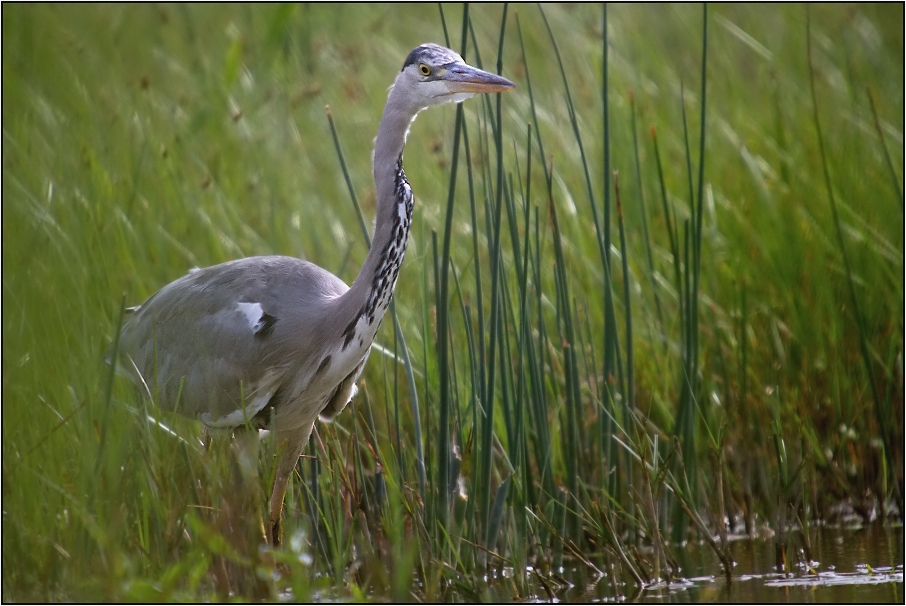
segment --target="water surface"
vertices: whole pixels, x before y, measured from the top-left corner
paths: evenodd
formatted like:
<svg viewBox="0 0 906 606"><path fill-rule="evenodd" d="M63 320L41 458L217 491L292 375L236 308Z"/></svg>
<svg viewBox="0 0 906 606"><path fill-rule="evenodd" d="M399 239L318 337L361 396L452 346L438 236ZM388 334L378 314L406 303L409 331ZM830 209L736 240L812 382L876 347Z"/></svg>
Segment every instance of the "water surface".
<svg viewBox="0 0 906 606"><path fill-rule="evenodd" d="M904 599L904 528L874 525L861 528L821 528L812 530L812 560L807 562L799 548L798 532L792 533L789 543L796 548L788 556L791 572L778 572L775 566L775 541L771 539L742 539L731 542L732 557L735 563L732 580L728 582L713 551L707 544L691 544L683 548L673 548L673 554L681 569L679 580L648 587L634 596L631 589L618 601L710 603L715 602L799 603L807 602L902 603ZM614 601L618 586L608 576L600 577L577 568L573 570L574 580L567 571L562 577L574 585L556 594L554 599L565 602ZM537 595L536 600L545 601L545 596Z"/></svg>

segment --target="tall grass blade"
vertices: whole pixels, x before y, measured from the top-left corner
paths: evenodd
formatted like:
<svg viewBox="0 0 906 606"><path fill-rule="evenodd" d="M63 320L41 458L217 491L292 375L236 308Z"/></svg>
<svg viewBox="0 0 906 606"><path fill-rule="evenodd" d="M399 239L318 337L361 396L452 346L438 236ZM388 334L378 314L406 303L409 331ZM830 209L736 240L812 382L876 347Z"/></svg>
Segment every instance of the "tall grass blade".
<svg viewBox="0 0 906 606"><path fill-rule="evenodd" d="M449 345L449 319L448 315L450 251L455 191L463 113L462 105L458 105L454 130L454 138L451 165L451 175L448 190L447 206L442 245L442 251L439 257L440 273L437 279L437 352L439 379L439 434L438 452L439 486L444 487L450 483L450 464L449 426L451 410L451 387L449 371L450 358ZM449 508L449 501L446 491L442 490L438 503L439 511L438 521L445 527Z"/></svg>
<svg viewBox="0 0 906 606"><path fill-rule="evenodd" d="M900 203L901 213L904 213L904 196L902 187L891 157L878 116L873 94L869 87L866 92L869 99L874 124L877 131L888 169L890 173L890 178Z"/></svg>
<svg viewBox="0 0 906 606"><path fill-rule="evenodd" d="M110 351L110 361L104 393L104 406L97 457L95 464L95 475L100 469L104 456L107 433L107 429L110 417L110 406L112 401L113 383L118 362L119 346L126 306L125 307L126 296L124 292L123 294L119 311L113 345Z"/></svg>
<svg viewBox="0 0 906 606"><path fill-rule="evenodd" d="M650 234L648 229L647 212L641 173L641 164L636 123L636 110L635 93L630 91L630 103L633 149L636 183L638 194L639 213L641 217L642 230L648 265L652 296L654 298L656 313L660 330L658 337L663 343L665 351L667 346L666 331L663 313L655 275L655 268L652 251Z"/></svg>
<svg viewBox="0 0 906 606"><path fill-rule="evenodd" d="M616 330L616 320L613 297L612 267L610 258L612 245L610 183L611 171L609 105L609 54L607 4L603 4L602 9L602 85L601 93L603 134L602 148L603 152L603 224L595 223L599 238L604 276L603 301L604 322L603 339L603 376L605 391L605 407L609 407L610 414L601 415L599 423L600 439L608 441L602 449L608 467L616 463L616 459L621 457L613 447L610 439L614 430L610 423L610 419L613 413L614 394L611 387L614 374L622 381L622 374L617 367L619 355ZM609 493L616 494L619 476L615 478L608 478ZM621 470L625 477L628 469L624 466ZM625 390L621 394L625 402Z"/></svg>
<svg viewBox="0 0 906 606"><path fill-rule="evenodd" d="M626 337L626 388L622 395L623 411L623 426L629 438L628 432L635 419L635 399L634 350L632 320L631 290L628 260L628 255L618 177L616 170L613 175L616 208L622 265L625 325ZM633 487L633 466L631 461L627 461L623 470L627 487ZM628 500L628 512L630 517L634 517L634 500Z"/></svg>
<svg viewBox="0 0 906 606"><path fill-rule="evenodd" d="M874 377L867 340L865 325L861 311L859 298L857 294L851 266L844 239L842 226L839 216L827 159L825 151L823 133L821 127L815 82L811 40L811 10L806 6L806 36L809 79L813 109L813 117L825 186L831 210L837 243L842 256L854 317L859 339L859 347L864 367L865 377L869 385L875 411L882 437L885 443L885 451L888 456L895 451L888 432L884 430L888 423L888 416ZM893 467L892 462L888 462L888 467Z"/></svg>

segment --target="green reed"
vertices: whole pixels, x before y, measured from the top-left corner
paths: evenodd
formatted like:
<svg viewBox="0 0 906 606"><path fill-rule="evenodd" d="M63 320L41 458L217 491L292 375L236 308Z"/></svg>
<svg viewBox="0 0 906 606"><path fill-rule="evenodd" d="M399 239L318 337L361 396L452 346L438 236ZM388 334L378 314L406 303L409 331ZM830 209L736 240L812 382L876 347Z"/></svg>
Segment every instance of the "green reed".
<svg viewBox="0 0 906 606"><path fill-rule="evenodd" d="M902 500L902 429L894 415L902 398L902 288L901 187L902 94L891 89L903 43L883 8L861 7L845 20L863 24L836 38L825 34L843 19L834 7L815 7L805 23L798 7L762 15L744 7L442 7L439 15L376 6L269 8L209 12L203 7L119 7L110 12L22 6L4 7L4 552L3 593L8 600L126 600L278 599L289 589L295 599L506 599L556 596L560 565L612 571L609 597L626 597L653 580L676 576L675 541L701 537L725 557L729 531L753 533L767 520L780 555L792 556L797 523L803 548L810 551L810 524L823 519L836 499ZM413 129L405 161L417 198L410 249L387 326L379 335L356 399L333 424L319 424L288 492L282 548L262 551L260 533L276 445L264 439L256 464L224 437L203 445L196 422L164 414L100 361L117 334L119 302L136 303L189 268L253 254L294 254L310 259L349 280L367 250L372 187L367 149L397 54L450 30L461 54L518 82L514 91L422 115ZM744 519L746 529L726 527L724 517Z"/></svg>

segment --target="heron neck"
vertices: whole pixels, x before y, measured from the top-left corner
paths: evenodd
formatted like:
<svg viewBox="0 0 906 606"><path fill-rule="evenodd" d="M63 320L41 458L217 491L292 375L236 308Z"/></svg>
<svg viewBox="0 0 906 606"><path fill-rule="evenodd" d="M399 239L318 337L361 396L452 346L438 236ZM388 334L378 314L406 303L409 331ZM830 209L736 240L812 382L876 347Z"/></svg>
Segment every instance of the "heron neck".
<svg viewBox="0 0 906 606"><path fill-rule="evenodd" d="M363 266L348 292L344 294L344 310L349 317L345 335L351 339L357 328L371 327L371 333L376 332L395 288L396 280L407 247L413 204L411 190L402 166L402 154L409 128L420 108L409 106L403 98L395 97L396 87L391 92L381 120L374 147L373 166L377 203L374 231L370 248Z"/></svg>

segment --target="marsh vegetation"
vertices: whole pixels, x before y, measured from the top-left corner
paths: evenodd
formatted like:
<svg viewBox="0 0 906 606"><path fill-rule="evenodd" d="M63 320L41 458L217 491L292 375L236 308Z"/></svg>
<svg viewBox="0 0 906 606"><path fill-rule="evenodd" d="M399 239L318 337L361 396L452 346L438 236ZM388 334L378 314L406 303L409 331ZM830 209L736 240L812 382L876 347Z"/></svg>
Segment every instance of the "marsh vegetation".
<svg viewBox="0 0 906 606"><path fill-rule="evenodd" d="M547 596L565 567L605 574L610 598L679 576L677 552L686 540L704 540L719 560L730 562L733 534L769 535L777 571L798 574L811 562L819 527L847 519L898 521L903 505L904 388L903 5L652 6L312 5L293 6L3 5L2 596L9 601L372 598L400 600L482 599L491 584L513 599ZM263 440L257 473L246 473L227 439L202 447L199 423L162 413L101 360L117 331L121 303L136 304L189 269L261 253L306 257L351 283L364 258L374 203L369 152L388 87L410 49L428 40L457 49L471 64L503 74L518 85L505 95L425 113L413 127L404 160L416 198L411 242L395 297L353 402L333 424L319 424L291 482L282 548L263 550L258 529L274 461L274 444ZM902 542L881 559L885 566L902 565Z"/></svg>

